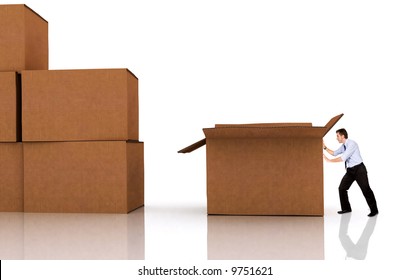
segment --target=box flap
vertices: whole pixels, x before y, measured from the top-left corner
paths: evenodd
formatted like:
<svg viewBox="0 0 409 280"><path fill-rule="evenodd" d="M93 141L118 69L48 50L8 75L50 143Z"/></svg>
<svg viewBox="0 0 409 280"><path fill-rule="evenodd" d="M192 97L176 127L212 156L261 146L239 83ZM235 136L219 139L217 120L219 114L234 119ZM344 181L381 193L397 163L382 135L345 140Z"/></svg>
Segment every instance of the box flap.
<svg viewBox="0 0 409 280"><path fill-rule="evenodd" d="M304 137L316 137L321 138L326 129L325 127L296 126L289 126L285 127L230 127L208 128L203 130L207 138L271 138L278 137L282 138L287 137L299 138Z"/></svg>
<svg viewBox="0 0 409 280"><path fill-rule="evenodd" d="M334 117L325 125L325 129L326 129L324 134L321 136L324 137L340 119L344 115L342 112L341 114Z"/></svg>
<svg viewBox="0 0 409 280"><path fill-rule="evenodd" d="M331 128L336 124L343 115L343 113L334 117L323 127L313 127L311 123L265 123L243 124L216 124L214 128L204 128L203 130L206 137L205 139L203 139L177 152L180 153L189 153L207 144L206 143L206 138L268 138L276 137L277 138L285 138L289 137L296 138L302 138L306 137L311 138L321 138L326 135Z"/></svg>
<svg viewBox="0 0 409 280"><path fill-rule="evenodd" d="M312 123L254 123L252 124L217 124L216 123L215 128L230 127L284 127L295 126L299 127L300 126L304 126L311 127L312 125Z"/></svg>
<svg viewBox="0 0 409 280"><path fill-rule="evenodd" d="M206 143L206 139L203 139L199 141L177 152L180 153L189 153L205 145Z"/></svg>

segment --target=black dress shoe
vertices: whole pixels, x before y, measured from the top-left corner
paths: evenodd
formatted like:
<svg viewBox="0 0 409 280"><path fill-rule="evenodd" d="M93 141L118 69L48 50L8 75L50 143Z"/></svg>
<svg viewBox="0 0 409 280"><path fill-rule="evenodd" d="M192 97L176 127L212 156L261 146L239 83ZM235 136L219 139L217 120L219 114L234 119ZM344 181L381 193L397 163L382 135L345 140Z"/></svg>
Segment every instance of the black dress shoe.
<svg viewBox="0 0 409 280"><path fill-rule="evenodd" d="M351 210L343 210L336 212L339 214L343 214L351 212Z"/></svg>
<svg viewBox="0 0 409 280"><path fill-rule="evenodd" d="M372 217L376 216L379 212L377 211L373 211L375 212L370 212L368 215L368 217Z"/></svg>

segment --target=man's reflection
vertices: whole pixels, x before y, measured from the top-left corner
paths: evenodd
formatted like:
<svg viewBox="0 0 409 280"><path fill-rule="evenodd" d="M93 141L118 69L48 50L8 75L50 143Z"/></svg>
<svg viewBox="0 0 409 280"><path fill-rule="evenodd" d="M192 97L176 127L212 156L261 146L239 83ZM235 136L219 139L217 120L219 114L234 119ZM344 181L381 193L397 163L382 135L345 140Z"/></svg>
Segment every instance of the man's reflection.
<svg viewBox="0 0 409 280"><path fill-rule="evenodd" d="M351 259L364 260L367 254L369 240L374 230L376 224L377 216L369 218L363 231L357 243L354 243L351 239L348 234L348 229L352 213L341 215L341 219L339 231L339 238L341 243L347 254L345 259Z"/></svg>

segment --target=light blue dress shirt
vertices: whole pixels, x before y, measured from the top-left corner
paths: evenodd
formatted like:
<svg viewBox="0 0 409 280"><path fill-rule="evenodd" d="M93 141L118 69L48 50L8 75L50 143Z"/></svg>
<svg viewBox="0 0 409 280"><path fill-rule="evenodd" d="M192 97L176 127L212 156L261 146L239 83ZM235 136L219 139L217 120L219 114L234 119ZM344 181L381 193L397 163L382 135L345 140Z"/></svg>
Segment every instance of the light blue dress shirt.
<svg viewBox="0 0 409 280"><path fill-rule="evenodd" d="M358 145L355 141L348 139L347 139L345 143L346 144L341 145L341 147L334 151L334 156L336 156L340 154L342 154L341 156L342 160L346 162L346 167L350 168L359 164L363 162L362 157L361 157Z"/></svg>

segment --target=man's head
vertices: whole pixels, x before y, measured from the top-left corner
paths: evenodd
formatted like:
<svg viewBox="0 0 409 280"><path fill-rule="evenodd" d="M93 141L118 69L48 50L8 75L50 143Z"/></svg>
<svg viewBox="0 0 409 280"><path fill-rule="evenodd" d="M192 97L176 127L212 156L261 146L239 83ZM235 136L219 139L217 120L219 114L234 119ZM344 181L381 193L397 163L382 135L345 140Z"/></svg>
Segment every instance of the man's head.
<svg viewBox="0 0 409 280"><path fill-rule="evenodd" d="M339 143L345 143L346 139L348 139L348 135L347 131L343 128L339 129L336 132L337 139Z"/></svg>

